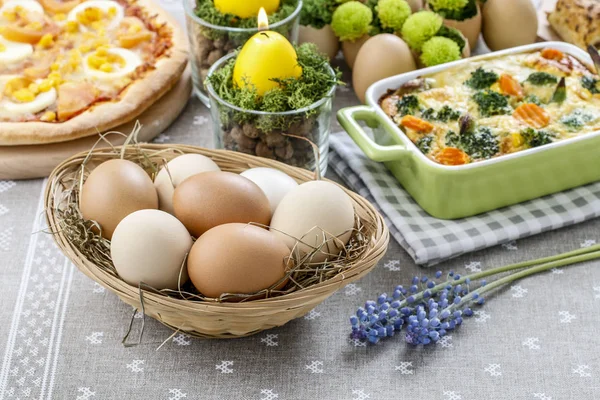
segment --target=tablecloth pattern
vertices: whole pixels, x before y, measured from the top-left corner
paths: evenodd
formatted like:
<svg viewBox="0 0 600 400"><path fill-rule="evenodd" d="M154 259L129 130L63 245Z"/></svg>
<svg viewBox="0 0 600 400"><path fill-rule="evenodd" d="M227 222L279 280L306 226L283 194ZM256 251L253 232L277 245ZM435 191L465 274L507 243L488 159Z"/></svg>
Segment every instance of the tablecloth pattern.
<svg viewBox="0 0 600 400"><path fill-rule="evenodd" d="M340 399L344 400L405 399L452 400L497 399L531 400L592 399L600 398L600 340L597 333L600 322L600 262L594 262L556 270L518 282L497 293L469 320L435 347L410 348L399 335L373 347L349 338L348 317L364 302L424 271L393 241L382 261L368 276L338 292L304 317L281 327L243 339L210 341L195 339L179 333L157 350L173 331L148 318L142 344L129 349L120 345L133 310L109 291L84 276L59 252L50 236L43 232L42 203L43 180L25 181L0 181L0 388L0 400L29 399L90 400L107 399L210 399L279 400ZM591 221L464 256L438 265L441 270L453 269L466 273L600 243L600 219ZM211 145L209 114L199 101L192 99L181 117L156 141ZM358 103L348 86L337 91L336 108ZM171 10L178 10L176 2L168 2ZM136 315L135 328L139 327L140 315Z"/></svg>

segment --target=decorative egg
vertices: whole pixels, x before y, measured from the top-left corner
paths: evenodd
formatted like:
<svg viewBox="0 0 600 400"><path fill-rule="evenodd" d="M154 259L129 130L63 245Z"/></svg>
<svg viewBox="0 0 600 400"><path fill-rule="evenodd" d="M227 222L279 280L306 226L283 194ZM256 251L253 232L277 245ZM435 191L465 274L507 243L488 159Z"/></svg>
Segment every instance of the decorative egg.
<svg viewBox="0 0 600 400"><path fill-rule="evenodd" d="M310 26L299 26L298 44L307 43L315 43L319 51L328 56L330 60L333 60L339 51L340 45L339 40L334 33L329 24L320 29L314 28Z"/></svg>
<svg viewBox="0 0 600 400"><path fill-rule="evenodd" d="M175 190L173 200L175 215L186 227L193 236L200 237L203 233L216 226L233 222L246 223L254 222L263 225L268 225L271 218L271 210L268 198L256 184L245 177L229 172L216 172L212 171L195 175L183 181Z"/></svg>
<svg viewBox="0 0 600 400"><path fill-rule="evenodd" d="M154 181L154 185L157 191L159 200L159 209L174 215L173 202L173 195L176 187L182 182L189 177L203 172L216 171L221 171L216 163L209 158L199 154L186 154L177 157L168 162L166 167L161 169Z"/></svg>
<svg viewBox="0 0 600 400"><path fill-rule="evenodd" d="M290 249L298 249L303 253L310 253L317 249L321 249L313 255L312 262L321 262L336 256L351 238L354 225L354 210L352 200L340 187L333 183L325 181L311 181L302 184L292 190L282 199L273 216L270 227L272 232L285 242Z"/></svg>
<svg viewBox="0 0 600 400"><path fill-rule="evenodd" d="M482 28L482 17L480 7L477 3L477 13L474 17L461 21L447 19L443 20L445 25L459 30L465 37L468 41L470 48L474 49L476 47Z"/></svg>
<svg viewBox="0 0 600 400"><path fill-rule="evenodd" d="M423 1L424 0L407 0L407 2L410 6L413 13L417 12L423 9L424 6Z"/></svg>
<svg viewBox="0 0 600 400"><path fill-rule="evenodd" d="M120 277L129 284L137 286L142 282L158 290L167 289L176 289L188 281L187 269L184 263L185 259L193 244L192 239L184 225L170 214L159 210L141 210L133 213L124 218L115 229L111 243L111 257L114 265Z"/></svg>
<svg viewBox="0 0 600 400"><path fill-rule="evenodd" d="M352 69L354 65L357 55L359 51L362 46L370 37L369 35L364 35L364 36L354 41L345 40L341 42L342 51L345 59L350 69Z"/></svg>
<svg viewBox="0 0 600 400"><path fill-rule="evenodd" d="M124 217L136 211L144 209L158 209L158 197L152 181L146 172L138 165L130 161L121 159L113 159L103 163L93 170L84 183L80 195L79 206L84 219L96 221L100 225L102 236L108 239L112 237L114 230Z"/></svg>
<svg viewBox="0 0 600 400"><path fill-rule="evenodd" d="M415 70L417 66L410 49L406 43L396 35L390 34L379 34L368 39L360 49L355 61L353 71L353 87L356 94L362 103L365 101L365 94L370 85L384 78Z"/></svg>
<svg viewBox="0 0 600 400"><path fill-rule="evenodd" d="M483 35L486 43L491 50L495 51L533 43L537 40L538 25L537 12L531 0L489 0L484 4L482 13L483 19Z"/></svg>
<svg viewBox="0 0 600 400"><path fill-rule="evenodd" d="M283 172L272 168L252 168L241 173L240 175L254 182L264 193L268 198L271 210L273 214L280 202L287 193L299 185L297 182L289 176Z"/></svg>
<svg viewBox="0 0 600 400"><path fill-rule="evenodd" d="M261 7L265 8L266 14L271 14L279 9L280 0L246 0L242 1L238 0L214 0L214 5L217 10L224 14L231 14L241 18L249 18L256 17Z"/></svg>
<svg viewBox="0 0 600 400"><path fill-rule="evenodd" d="M188 269L190 278L195 287L205 296L215 298L225 293L238 294L252 294L268 288L282 281L280 287L286 284L283 280L288 269L290 251L283 241L267 230L252 225L237 223L231 223L218 226L211 229L201 236L194 244L188 257Z"/></svg>

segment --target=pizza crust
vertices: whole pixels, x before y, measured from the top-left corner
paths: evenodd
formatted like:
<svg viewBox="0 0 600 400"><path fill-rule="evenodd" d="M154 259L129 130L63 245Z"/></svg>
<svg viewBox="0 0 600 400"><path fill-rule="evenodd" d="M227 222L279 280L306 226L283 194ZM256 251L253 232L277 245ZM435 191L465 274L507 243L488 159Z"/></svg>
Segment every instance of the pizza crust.
<svg viewBox="0 0 600 400"><path fill-rule="evenodd" d="M596 0L558 0L556 6L555 10L548 15L548 20L551 25L562 38L564 40L585 49L589 45L600 46L600 1Z"/></svg>
<svg viewBox="0 0 600 400"><path fill-rule="evenodd" d="M166 22L172 29L172 36L173 46L156 62L155 69L146 73L143 78L135 81L126 88L118 101L101 103L93 106L81 114L66 121L57 123L33 122L0 122L0 145L10 146L15 145L41 144L63 142L97 134L131 121L140 115L168 91L173 88L180 78L187 64L189 50L186 36L173 17L157 5L151 0L138 0L136 3L143 7L152 15L156 15L159 23Z"/></svg>

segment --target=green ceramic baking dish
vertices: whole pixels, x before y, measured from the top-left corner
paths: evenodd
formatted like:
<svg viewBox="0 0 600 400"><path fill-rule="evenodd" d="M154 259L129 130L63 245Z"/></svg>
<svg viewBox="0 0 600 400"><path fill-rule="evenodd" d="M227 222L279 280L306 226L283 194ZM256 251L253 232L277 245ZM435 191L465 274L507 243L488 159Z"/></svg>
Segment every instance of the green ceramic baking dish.
<svg viewBox="0 0 600 400"><path fill-rule="evenodd" d="M459 166L447 166L436 163L425 156L392 121L378 105L378 100L390 89L394 89L413 79L471 62L475 57L387 78L372 85L366 95L368 105L346 108L338 111L338 120L351 137L370 159L384 163L400 183L427 213L441 219L459 219L518 203L600 180L600 131L483 161ZM577 47L563 42L544 42L479 56L477 60L538 50L547 47L555 48L580 60L589 66L593 64L589 55ZM374 135L365 132L360 120L373 129Z"/></svg>

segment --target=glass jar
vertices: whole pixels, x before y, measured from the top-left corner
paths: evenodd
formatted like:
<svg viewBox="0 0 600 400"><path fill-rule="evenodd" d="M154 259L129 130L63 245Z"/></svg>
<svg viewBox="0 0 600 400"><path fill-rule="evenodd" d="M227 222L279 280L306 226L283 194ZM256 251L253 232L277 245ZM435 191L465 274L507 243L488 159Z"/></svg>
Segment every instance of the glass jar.
<svg viewBox="0 0 600 400"><path fill-rule="evenodd" d="M307 107L297 110L282 112L267 112L243 109L227 102L218 95L208 81L206 87L209 97L215 143L215 147L230 150L236 151L280 161L290 165L315 171L317 166L314 145L318 147L319 168L322 175L326 173L329 147L329 137L332 113L332 103L337 85L333 85L325 97ZM208 72L209 76L228 62L237 54L229 54L215 63ZM329 72L334 79L335 73L332 68L328 67Z"/></svg>
<svg viewBox="0 0 600 400"><path fill-rule="evenodd" d="M183 0L190 50L194 91L196 95L205 105L209 105L207 94L204 86L204 82L212 65L223 56L232 52L242 45L251 37L258 32L258 28L240 28L212 25L195 15L196 0ZM292 42L296 42L298 37L300 13L302 6L302 1L298 0L295 10L286 18L269 26L269 30L276 31L280 33Z"/></svg>

